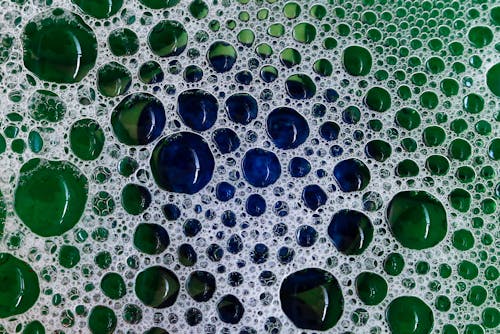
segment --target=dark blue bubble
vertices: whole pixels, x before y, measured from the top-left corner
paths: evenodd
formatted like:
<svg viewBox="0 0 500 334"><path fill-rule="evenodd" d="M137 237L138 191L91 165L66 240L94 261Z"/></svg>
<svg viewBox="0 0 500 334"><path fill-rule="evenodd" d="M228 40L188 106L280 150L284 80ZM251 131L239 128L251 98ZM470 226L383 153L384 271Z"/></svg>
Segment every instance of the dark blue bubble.
<svg viewBox="0 0 500 334"><path fill-rule="evenodd" d="M277 224L273 226L273 231L274 235L278 237L282 237L282 236L286 235L286 234L288 230L287 225L286 225L283 223L277 223Z"/></svg>
<svg viewBox="0 0 500 334"><path fill-rule="evenodd" d="M134 233L134 245L138 250L142 252L150 255L154 255L161 254L170 244L170 240L169 236L167 232L161 225L148 223L140 223L137 227Z"/></svg>
<svg viewBox="0 0 500 334"><path fill-rule="evenodd" d="M268 270L263 270L259 275L259 282L264 286L271 286L276 283L277 279L276 275L272 272Z"/></svg>
<svg viewBox="0 0 500 334"><path fill-rule="evenodd" d="M179 208L174 204L166 204L161 207L162 211L166 219L170 221L173 221L179 218L181 213Z"/></svg>
<svg viewBox="0 0 500 334"><path fill-rule="evenodd" d="M276 68L268 66L264 67L260 70L260 76L263 81L267 83L270 83L277 79L278 75L278 72Z"/></svg>
<svg viewBox="0 0 500 334"><path fill-rule="evenodd" d="M251 251L250 256L252 260L252 262L256 264L260 264L266 262L269 256L269 250L267 246L265 244L261 243L257 243L254 247L255 248Z"/></svg>
<svg viewBox="0 0 500 334"><path fill-rule="evenodd" d="M114 109L111 116L111 124L116 137L121 142L128 145L145 145L150 143L157 139L161 134L164 128L166 121L165 111L163 105L157 98L150 94L146 93L134 93L124 98Z"/></svg>
<svg viewBox="0 0 500 334"><path fill-rule="evenodd" d="M316 93L316 86L309 76L302 74L294 74L287 78L285 82L285 87L288 94L291 98L296 99L308 99L313 97Z"/></svg>
<svg viewBox="0 0 500 334"><path fill-rule="evenodd" d="M180 245L177 251L178 259L181 264L187 267L190 267L196 264L197 260L197 254L193 247L189 244L185 243Z"/></svg>
<svg viewBox="0 0 500 334"><path fill-rule="evenodd" d="M258 106L257 102L254 97L249 94L245 93L238 93L232 95L226 99L225 104L225 109L230 120L236 123L244 125L248 124L257 117L258 110Z"/></svg>
<svg viewBox="0 0 500 334"><path fill-rule="evenodd" d="M187 277L185 286L187 292L195 301L200 302L205 302L211 299L216 290L216 281L214 276L210 273L206 271L194 271Z"/></svg>
<svg viewBox="0 0 500 334"><path fill-rule="evenodd" d="M236 324L240 321L243 316L244 312L244 307L240 301L233 295L225 295L218 301L217 305L217 309L218 315L221 321L231 324Z"/></svg>
<svg viewBox="0 0 500 334"><path fill-rule="evenodd" d="M199 309L191 307L190 309L189 307L185 313L185 317L186 323L190 326L195 326L199 324L203 319L202 313Z"/></svg>
<svg viewBox="0 0 500 334"><path fill-rule="evenodd" d="M332 242L338 251L346 255L360 255L368 247L373 237L373 227L368 217L359 211L345 209L334 214L328 227L328 234Z"/></svg>
<svg viewBox="0 0 500 334"><path fill-rule="evenodd" d="M324 93L325 100L330 103L336 102L338 100L339 96L338 92L335 90L331 88L327 89L326 89Z"/></svg>
<svg viewBox="0 0 500 334"><path fill-rule="evenodd" d="M248 85L252 82L253 78L253 77L250 71L249 71L246 70L238 72L235 76L235 80L236 82L241 84Z"/></svg>
<svg viewBox="0 0 500 334"><path fill-rule="evenodd" d="M240 236L239 236L235 234L229 237L227 242L227 246L226 248L228 252L232 254L236 254L240 252L243 248L243 242Z"/></svg>
<svg viewBox="0 0 500 334"><path fill-rule="evenodd" d="M337 145L333 145L330 149L330 155L333 157L338 157L342 155L343 153L343 148L341 146Z"/></svg>
<svg viewBox="0 0 500 334"><path fill-rule="evenodd" d="M201 230L202 226L200 221L196 219L188 219L184 222L183 229L184 235L188 237L193 237L197 235Z"/></svg>
<svg viewBox="0 0 500 334"><path fill-rule="evenodd" d="M178 193L194 194L199 191L208 184L212 177L215 163L213 156L207 144L202 137L196 134L188 132L180 132L161 139L154 149L150 161L151 171L156 182L159 187L165 190Z"/></svg>
<svg viewBox="0 0 500 334"><path fill-rule="evenodd" d="M216 195L217 199L224 202L228 201L234 197L235 191L235 187L232 185L226 182L222 182L217 185L216 190Z"/></svg>
<svg viewBox="0 0 500 334"><path fill-rule="evenodd" d="M338 184L342 191L347 192L359 191L365 189L369 183L371 178L370 173L367 167L363 162L359 160L354 158L349 158L351 159L344 160L338 163L334 168L334 176Z"/></svg>
<svg viewBox="0 0 500 334"><path fill-rule="evenodd" d="M243 326L245 327L242 327L238 334L257 334L257 332L254 328L247 326Z"/></svg>
<svg viewBox="0 0 500 334"><path fill-rule="evenodd" d="M323 189L317 185L307 185L303 190L302 195L302 199L304 203L309 209L313 210L317 209L325 204L327 200L327 196Z"/></svg>
<svg viewBox="0 0 500 334"><path fill-rule="evenodd" d="M215 123L217 119L218 107L217 99L211 94L206 91L199 89L193 89L187 90L179 94L177 102L177 111L185 125L196 131L204 131L212 127Z"/></svg>
<svg viewBox="0 0 500 334"><path fill-rule="evenodd" d="M230 272L228 276L228 282L230 286L235 287L239 286L243 283L244 279L242 274L238 272Z"/></svg>
<svg viewBox="0 0 500 334"><path fill-rule="evenodd" d="M224 154L230 153L234 151L239 148L240 144L240 140L237 134L232 130L228 128L222 128L214 131L212 139L221 153Z"/></svg>
<svg viewBox="0 0 500 334"><path fill-rule="evenodd" d="M326 106L322 104L316 103L315 103L312 108L312 116L319 118L324 116L326 113Z"/></svg>
<svg viewBox="0 0 500 334"><path fill-rule="evenodd" d="M322 178L326 176L327 174L327 172L323 169L318 169L316 172L316 174L318 178Z"/></svg>
<svg viewBox="0 0 500 334"><path fill-rule="evenodd" d="M278 261L282 264L286 264L290 263L293 259L295 254L295 251L291 248L285 246L283 247L282 247L278 250L277 255Z"/></svg>
<svg viewBox="0 0 500 334"><path fill-rule="evenodd" d="M215 41L209 48L207 55L207 59L214 70L219 73L227 72L232 68L236 61L237 57L236 51L232 45L224 41Z"/></svg>
<svg viewBox="0 0 500 334"><path fill-rule="evenodd" d="M311 166L309 162L305 158L299 157L295 157L291 159L289 164L288 169L292 177L303 177L307 175L310 171L311 170Z"/></svg>
<svg viewBox="0 0 500 334"><path fill-rule="evenodd" d="M256 187L266 187L276 182L279 178L281 174L281 166L277 157L274 153L258 148L248 150L243 159L242 164L243 176L250 184Z"/></svg>
<svg viewBox="0 0 500 334"><path fill-rule="evenodd" d="M224 226L229 227L234 227L236 224L236 216L234 212L229 210L225 210L221 216L221 221Z"/></svg>
<svg viewBox="0 0 500 334"><path fill-rule="evenodd" d="M195 65L188 65L184 71L183 76L185 81L189 83L197 82L201 80L203 76L203 70L199 67Z"/></svg>
<svg viewBox="0 0 500 334"><path fill-rule="evenodd" d="M337 139L340 131L340 128L338 124L334 122L330 121L323 123L320 127L319 132L320 136L327 141L332 141Z"/></svg>
<svg viewBox="0 0 500 334"><path fill-rule="evenodd" d="M257 194L251 194L247 199L245 206L246 212L250 215L256 217L260 216L265 212L266 208L266 204L265 200L261 195Z"/></svg>
<svg viewBox="0 0 500 334"><path fill-rule="evenodd" d="M224 252L224 250L219 245L215 244L211 244L207 247L206 252L206 253L209 259L214 262L217 262L221 260L223 256Z"/></svg>
<svg viewBox="0 0 500 334"><path fill-rule="evenodd" d="M289 208L286 202L284 201L277 201L274 206L274 213L280 217L282 217L287 216L289 212Z"/></svg>
<svg viewBox="0 0 500 334"><path fill-rule="evenodd" d="M298 244L299 245L303 247L309 247L313 245L316 241L318 237L318 232L311 226L306 225L302 225L297 229L296 234L296 240Z"/></svg>
<svg viewBox="0 0 500 334"><path fill-rule="evenodd" d="M285 107L281 107L273 110L267 117L267 133L268 135L276 146L281 149L293 149L304 143L309 135L309 127L305 118L292 108Z"/></svg>

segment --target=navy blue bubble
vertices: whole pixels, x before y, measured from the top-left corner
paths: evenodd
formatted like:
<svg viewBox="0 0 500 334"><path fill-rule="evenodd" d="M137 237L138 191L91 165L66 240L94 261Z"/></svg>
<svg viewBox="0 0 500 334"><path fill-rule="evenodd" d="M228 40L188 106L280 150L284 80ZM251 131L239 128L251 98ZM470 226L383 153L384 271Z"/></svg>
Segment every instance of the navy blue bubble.
<svg viewBox="0 0 500 334"><path fill-rule="evenodd" d="M239 148L240 144L240 140L237 134L232 130L228 128L222 128L214 131L212 138L217 147L222 154L230 153L234 151Z"/></svg>
<svg viewBox="0 0 500 334"><path fill-rule="evenodd" d="M226 211L225 210L221 216L221 221L224 226L229 227L234 227L236 224L236 216L234 212L229 210Z"/></svg>
<svg viewBox="0 0 500 334"><path fill-rule="evenodd" d="M285 82L285 87L288 94L291 98L296 99L308 99L313 97L316 93L316 86L309 76L302 74L297 74L289 77Z"/></svg>
<svg viewBox="0 0 500 334"><path fill-rule="evenodd" d="M166 219L170 221L173 221L179 218L181 214L180 209L174 204L164 204L161 209Z"/></svg>
<svg viewBox="0 0 500 334"><path fill-rule="evenodd" d="M264 198L261 195L257 194L251 194L247 199L245 207L248 214L255 217L261 216L265 211L266 209L266 202Z"/></svg>
<svg viewBox="0 0 500 334"><path fill-rule="evenodd" d="M338 251L346 255L360 255L368 247L373 237L373 227L368 217L359 211L351 210L342 210L334 214L328 227L328 234L332 242Z"/></svg>
<svg viewBox="0 0 500 334"><path fill-rule="evenodd" d="M265 244L261 243L257 243L254 247L255 248L251 251L250 256L252 260L255 264L261 264L267 261L267 260L269 256L269 250L267 246Z"/></svg>
<svg viewBox="0 0 500 334"><path fill-rule="evenodd" d="M288 169L292 177L304 177L310 172L311 168L311 166L309 162L305 158L299 157L295 157L291 159L289 164Z"/></svg>
<svg viewBox="0 0 500 334"><path fill-rule="evenodd" d="M313 210L317 209L325 204L327 200L327 196L323 189L317 185L307 185L303 190L302 195L302 199L304 203L309 209Z"/></svg>
<svg viewBox="0 0 500 334"><path fill-rule="evenodd" d="M202 137L196 134L188 132L180 132L161 139L154 149L150 161L151 170L156 183L160 188L171 192L193 194L199 191L208 184L212 177L215 163L213 156L207 144Z"/></svg>
<svg viewBox="0 0 500 334"><path fill-rule="evenodd" d="M215 244L210 244L207 248L206 253L209 259L214 262L219 262L222 258L224 254L224 250L219 245Z"/></svg>
<svg viewBox="0 0 500 334"><path fill-rule="evenodd" d="M196 219L188 219L184 222L183 229L184 235L188 237L193 237L197 235L201 230L202 226L200 221Z"/></svg>
<svg viewBox="0 0 500 334"><path fill-rule="evenodd" d="M293 149L304 143L309 135L309 127L305 118L292 108L286 107L280 107L273 110L267 117L267 133L268 135L276 146L281 149Z"/></svg>
<svg viewBox="0 0 500 334"><path fill-rule="evenodd" d="M177 253L179 260L179 262L183 265L187 267L190 267L196 264L197 260L197 254L193 247L189 244L185 243L179 246Z"/></svg>
<svg viewBox="0 0 500 334"><path fill-rule="evenodd" d="M327 141L332 141L337 139L340 131L340 128L338 124L334 122L330 121L323 123L320 127L319 132L320 136Z"/></svg>
<svg viewBox="0 0 500 334"><path fill-rule="evenodd" d="M293 249L286 246L282 246L278 251L277 254L278 261L282 264L286 264L290 263L293 259L295 254L295 252Z"/></svg>
<svg viewBox="0 0 500 334"><path fill-rule="evenodd" d="M252 82L253 78L253 77L250 71L245 70L238 72L235 76L235 81L241 84L248 85Z"/></svg>
<svg viewBox="0 0 500 334"><path fill-rule="evenodd" d="M240 236L235 234L229 237L227 242L227 246L226 248L228 252L232 254L236 254L240 252L243 248L243 242Z"/></svg>
<svg viewBox="0 0 500 334"><path fill-rule="evenodd" d="M250 184L256 187L266 187L276 182L279 178L281 174L281 165L276 155L269 151L258 148L248 150L243 159L242 164L243 176Z"/></svg>
<svg viewBox="0 0 500 334"><path fill-rule="evenodd" d="M199 67L195 65L190 65L188 66L187 66L183 74L184 80L189 83L197 82L201 80L203 76L203 70Z"/></svg>
<svg viewBox="0 0 500 334"><path fill-rule="evenodd" d="M218 301L217 306L217 310L220 320L226 323L233 324L237 324L243 316L244 312L244 307L242 303L238 299L238 298L233 295L225 295Z"/></svg>
<svg viewBox="0 0 500 334"><path fill-rule="evenodd" d="M331 88L329 88L325 90L324 95L326 101L330 103L332 103L338 100L339 96L338 92L335 90Z"/></svg>
<svg viewBox="0 0 500 334"><path fill-rule="evenodd" d="M257 117L258 110L258 106L257 102L254 97L249 94L245 93L238 93L232 95L226 99L225 104L225 109L230 120L236 123L244 125L248 124Z"/></svg>
<svg viewBox="0 0 500 334"><path fill-rule="evenodd" d="M370 173L366 165L360 160L353 158L349 158L351 159L344 160L338 163L334 168L334 176L338 184L342 191L347 192L359 191L365 189L369 183L371 178Z"/></svg>
<svg viewBox="0 0 500 334"><path fill-rule="evenodd" d="M297 229L296 234L296 240L299 246L305 247L309 247L313 245L316 241L318 237L318 233L312 226L306 225L302 225Z"/></svg>
<svg viewBox="0 0 500 334"><path fill-rule="evenodd" d="M216 187L216 195L217 199L224 202L228 201L234 197L235 191L235 187L232 185L226 182L220 182Z"/></svg>
<svg viewBox="0 0 500 334"><path fill-rule="evenodd" d="M187 126L196 131L204 131L212 127L215 123L217 119L218 107L217 99L211 94L206 91L199 89L192 89L190 90L186 90L179 94L177 102L177 111L183 122Z"/></svg>

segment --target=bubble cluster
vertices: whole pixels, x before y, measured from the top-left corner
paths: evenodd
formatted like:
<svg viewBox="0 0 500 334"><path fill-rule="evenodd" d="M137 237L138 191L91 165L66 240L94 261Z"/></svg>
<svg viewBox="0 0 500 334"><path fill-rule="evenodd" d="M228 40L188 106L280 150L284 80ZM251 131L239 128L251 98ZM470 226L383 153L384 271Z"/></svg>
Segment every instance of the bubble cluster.
<svg viewBox="0 0 500 334"><path fill-rule="evenodd" d="M500 295L498 255L500 180L500 6L493 0L289 0L137 0L56 0L50 1L0 0L0 283L0 333L150 333L307 333L482 334L498 332Z"/></svg>

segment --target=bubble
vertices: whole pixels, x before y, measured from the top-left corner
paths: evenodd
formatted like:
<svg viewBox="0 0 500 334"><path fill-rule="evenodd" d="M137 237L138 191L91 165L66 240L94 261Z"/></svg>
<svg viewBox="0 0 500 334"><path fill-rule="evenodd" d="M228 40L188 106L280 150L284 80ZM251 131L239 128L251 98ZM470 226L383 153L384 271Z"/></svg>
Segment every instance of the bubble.
<svg viewBox="0 0 500 334"><path fill-rule="evenodd" d="M123 4L123 0L109 0L105 1L93 0L88 1L78 0L72 0L72 2L76 4L84 13L92 16L98 19L103 19L108 18L116 14L121 8Z"/></svg>
<svg viewBox="0 0 500 334"><path fill-rule="evenodd" d="M246 152L242 162L243 175L247 182L256 187L266 187L276 182L279 178L281 174L281 165L276 155L270 151L256 148L258 149L252 149Z"/></svg>
<svg viewBox="0 0 500 334"><path fill-rule="evenodd" d="M117 273L110 272L104 275L101 280L100 285L102 291L103 291L104 295L111 299L117 300L125 296L126 292L126 287L125 282L121 276Z"/></svg>
<svg viewBox="0 0 500 334"><path fill-rule="evenodd" d="M224 41L215 41L210 47L207 54L207 58L212 68L218 73L223 73L231 70L235 63L237 59L237 53L234 47L230 44Z"/></svg>
<svg viewBox="0 0 500 334"><path fill-rule="evenodd" d="M267 131L268 135L276 146L281 149L292 149L297 147L304 143L309 134L309 127L305 118L296 111L287 107L281 107L273 110L267 117Z"/></svg>
<svg viewBox="0 0 500 334"><path fill-rule="evenodd" d="M419 298L412 296L401 296L391 301L386 310L386 318L390 329L392 333L412 333L416 334L419 333L426 334L431 333L434 325L434 316L432 311L427 304L426 304Z"/></svg>
<svg viewBox="0 0 500 334"><path fill-rule="evenodd" d="M333 171L336 180L338 184L342 191L347 192L359 191L365 189L368 185L371 179L371 175L366 165L360 160L353 158L344 160L336 164Z"/></svg>
<svg viewBox="0 0 500 334"><path fill-rule="evenodd" d="M105 142L104 132L99 124L95 121L91 119L82 119L73 124L70 130L70 147L74 154L79 158L83 160L94 160L98 158L103 149Z"/></svg>
<svg viewBox="0 0 500 334"><path fill-rule="evenodd" d="M338 251L346 255L358 255L362 254L372 241L373 235L373 226L369 218L361 212L347 209L343 209L334 214L328 227L328 236Z"/></svg>
<svg viewBox="0 0 500 334"><path fill-rule="evenodd" d="M28 103L29 113L32 118L37 121L46 121L55 123L62 120L67 111L66 105L56 93L46 90L36 90L31 96Z"/></svg>
<svg viewBox="0 0 500 334"><path fill-rule="evenodd" d="M132 82L132 76L130 72L127 68L120 64L116 62L110 62L100 67L97 72L97 87L99 92L104 96L109 97L113 97L125 94L128 90Z"/></svg>
<svg viewBox="0 0 500 334"><path fill-rule="evenodd" d="M367 92L364 99L364 102L368 108L374 111L380 112L384 112L388 110L391 106L391 97L388 91L381 87L371 87Z"/></svg>
<svg viewBox="0 0 500 334"><path fill-rule="evenodd" d="M66 161L54 161L38 158L34 158L25 163L21 168L18 182L15 193L14 203L15 211L22 221L33 233L45 237L61 235L74 227L82 215L86 204L88 192L88 180L77 167Z"/></svg>
<svg viewBox="0 0 500 334"><path fill-rule="evenodd" d="M251 122L257 117L258 111L258 106L257 102L254 97L247 93L238 93L230 96L226 99L225 104L225 109L228 116L230 120L238 124L247 125Z"/></svg>
<svg viewBox="0 0 500 334"><path fill-rule="evenodd" d="M177 276L171 271L161 266L152 266L140 272L136 277L134 287L136 295L143 304L147 306L160 309L173 305L175 302L179 293L180 285Z"/></svg>
<svg viewBox="0 0 500 334"><path fill-rule="evenodd" d="M304 329L324 331L333 328L342 316L344 305L343 293L336 278L328 272L317 268L306 268L286 276L280 288L280 298L282 310L289 319L299 328Z"/></svg>
<svg viewBox="0 0 500 334"><path fill-rule="evenodd" d="M358 296L362 302L366 305L376 305L382 302L386 297L388 288L387 283L383 277L375 273L371 272L362 272L357 276L355 281L356 291Z"/></svg>
<svg viewBox="0 0 500 334"><path fill-rule="evenodd" d="M363 76L367 75L371 71L372 65L372 56L369 50L361 46L354 45L348 47L343 51L342 60L343 65L346 72L353 76Z"/></svg>
<svg viewBox="0 0 500 334"><path fill-rule="evenodd" d="M294 74L289 76L285 82L285 87L288 94L291 98L300 100L301 99L309 99L313 97L316 93L316 86L310 77L305 74Z"/></svg>
<svg viewBox="0 0 500 334"><path fill-rule="evenodd" d="M23 31L22 40L24 52L23 61L26 68L42 80L58 83L73 83L81 81L94 66L97 55L97 43L95 34L89 26L77 15L61 8L57 8L40 14L27 23Z"/></svg>
<svg viewBox="0 0 500 334"><path fill-rule="evenodd" d="M121 29L116 29L111 32L108 37L108 45L112 54L118 57L135 55L139 49L139 40L137 34L133 30L126 28L119 28Z"/></svg>
<svg viewBox="0 0 500 334"><path fill-rule="evenodd" d="M180 55L186 48L188 41L188 35L184 27L180 22L171 20L163 20L154 26L148 36L148 44L154 54L161 57L171 57Z"/></svg>
<svg viewBox="0 0 500 334"><path fill-rule="evenodd" d="M116 315L113 310L103 305L99 305L92 308L89 315L88 322L88 328L92 334L109 334L114 332L116 328L117 324L117 320Z"/></svg>
<svg viewBox="0 0 500 334"><path fill-rule="evenodd" d="M220 320L226 323L232 324L236 324L240 321L243 316L245 310L243 305L238 299L238 298L233 295L228 294L223 296L217 303L217 312Z"/></svg>

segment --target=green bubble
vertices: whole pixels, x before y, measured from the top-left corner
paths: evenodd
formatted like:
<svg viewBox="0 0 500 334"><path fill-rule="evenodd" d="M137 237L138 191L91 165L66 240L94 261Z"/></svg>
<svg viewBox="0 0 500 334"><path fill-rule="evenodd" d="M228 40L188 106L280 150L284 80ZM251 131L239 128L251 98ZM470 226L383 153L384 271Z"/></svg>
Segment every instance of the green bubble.
<svg viewBox="0 0 500 334"><path fill-rule="evenodd" d="M455 159L461 161L465 161L469 159L471 155L472 151L472 149L470 143L464 139L458 138L452 141L449 146L448 151L450 158Z"/></svg>
<svg viewBox="0 0 500 334"><path fill-rule="evenodd" d="M484 330L480 325L474 324L467 324L463 333L464 334L484 334Z"/></svg>
<svg viewBox="0 0 500 334"><path fill-rule="evenodd" d="M130 157L125 157L120 160L120 161L117 168L120 175L127 177L131 176L138 168L139 166L138 162L134 159Z"/></svg>
<svg viewBox="0 0 500 334"><path fill-rule="evenodd" d="M111 194L105 191L100 191L93 196L92 203L92 210L96 215L101 216L105 216L109 215L113 213L116 206L115 202Z"/></svg>
<svg viewBox="0 0 500 334"><path fill-rule="evenodd" d="M39 132L35 131L30 131L29 135L28 136L28 143L31 150L35 153L39 153L43 148L43 140Z"/></svg>
<svg viewBox="0 0 500 334"><path fill-rule="evenodd" d="M419 172L419 168L417 164L412 160L408 159L405 159L397 164L395 171L396 175L400 177L413 177L417 176Z"/></svg>
<svg viewBox="0 0 500 334"><path fill-rule="evenodd" d="M272 37L276 37L277 38L283 36L283 35L285 32L285 27L280 23L277 23L270 25L267 30L267 34Z"/></svg>
<svg viewBox="0 0 500 334"><path fill-rule="evenodd" d="M431 91L425 91L427 92L423 92L420 96L420 105L425 108L430 109L435 109L437 106L439 102L438 95Z"/></svg>
<svg viewBox="0 0 500 334"><path fill-rule="evenodd" d="M97 72L97 86L98 90L103 96L110 97L114 97L123 94L127 92L132 82L132 76L129 70L124 66L116 62L109 62L100 67Z"/></svg>
<svg viewBox="0 0 500 334"><path fill-rule="evenodd" d="M405 247L419 250L432 247L438 244L445 237L447 229L447 216L443 206L439 200L425 191L403 191L395 195L391 200L388 206L386 215L392 235Z"/></svg>
<svg viewBox="0 0 500 334"><path fill-rule="evenodd" d="M441 333L444 334L459 334L458 330L453 326L453 325L448 324L444 325Z"/></svg>
<svg viewBox="0 0 500 334"><path fill-rule="evenodd" d="M252 30L248 29L244 29L240 31L237 36L238 41L243 45L248 47L252 45L254 45L253 44L255 40L255 34Z"/></svg>
<svg viewBox="0 0 500 334"><path fill-rule="evenodd" d="M180 22L171 20L163 20L154 26L152 30L149 32L148 41L149 46L154 54L161 57L171 57L180 55L186 48L188 41L188 34L184 27Z"/></svg>
<svg viewBox="0 0 500 334"><path fill-rule="evenodd" d="M388 110L391 106L391 97L388 91L381 87L371 87L365 95L364 102L368 107L368 108L374 111L380 112L384 112Z"/></svg>
<svg viewBox="0 0 500 334"><path fill-rule="evenodd" d="M190 3L189 7L189 11L192 16L199 20L203 19L207 16L209 12L209 8L207 4L202 0L194 0Z"/></svg>
<svg viewBox="0 0 500 334"><path fill-rule="evenodd" d="M22 333L23 334L45 334L46 332L44 327L41 322L37 321L39 320L35 320L27 324Z"/></svg>
<svg viewBox="0 0 500 334"><path fill-rule="evenodd" d="M94 261L97 266L102 269L108 269L110 266L112 262L112 258L111 254L107 251L104 251L100 252L95 256Z"/></svg>
<svg viewBox="0 0 500 334"><path fill-rule="evenodd" d="M442 128L438 126L429 126L424 129L423 134L423 140L425 145L429 147L436 147L440 145L444 142L446 138L446 134L443 128Z"/></svg>
<svg viewBox="0 0 500 334"><path fill-rule="evenodd" d="M494 138L490 143L488 147L488 155L490 159L496 161L500 160L500 138Z"/></svg>
<svg viewBox="0 0 500 334"><path fill-rule="evenodd" d="M485 26L475 26L470 29L467 35L468 39L472 46L476 47L477 48L483 48L483 47L488 45L492 42L493 38L493 33L491 29L489 27Z"/></svg>
<svg viewBox="0 0 500 334"><path fill-rule="evenodd" d="M368 49L361 46L354 45L346 48L343 52L342 59L342 63L347 73L354 76L362 76L367 75L370 71L372 67L372 58L371 54Z"/></svg>
<svg viewBox="0 0 500 334"><path fill-rule="evenodd" d="M465 279L470 280L475 279L478 275L478 270L477 266L473 263L469 261L465 260L463 260L458 264L457 271L459 275L460 276Z"/></svg>
<svg viewBox="0 0 500 334"><path fill-rule="evenodd" d="M68 269L72 268L78 264L80 260L80 253L77 247L69 245L64 245L60 248L58 260L60 265L65 268L69 268Z"/></svg>
<svg viewBox="0 0 500 334"><path fill-rule="evenodd" d="M282 64L289 68L300 64L302 59L301 54L296 49L292 48L286 48L281 51L279 55L280 61Z"/></svg>
<svg viewBox="0 0 500 334"><path fill-rule="evenodd" d="M111 32L108 38L108 45L113 55L118 56L128 56L133 55L138 52L139 46L139 40L137 34L133 31L127 28L119 28L121 29L116 29Z"/></svg>
<svg viewBox="0 0 500 334"><path fill-rule="evenodd" d="M38 15L26 24L21 37L24 51L23 61L26 68L42 80L58 83L73 83L81 81L93 67L97 56L97 42L93 31L79 16L63 9L57 8Z"/></svg>
<svg viewBox="0 0 500 334"><path fill-rule="evenodd" d="M461 119L457 119L451 122L450 127L451 130L457 134L459 134L467 130L468 126L467 122L464 119L460 118Z"/></svg>
<svg viewBox="0 0 500 334"><path fill-rule="evenodd" d="M435 304L434 304L437 310L443 312L447 312L451 307L451 302L447 296L441 295L436 298Z"/></svg>
<svg viewBox="0 0 500 334"><path fill-rule="evenodd" d="M92 334L110 334L114 332L116 328L117 324L117 319L115 314L113 310L105 306L99 305L94 307L93 307L88 318L88 328Z"/></svg>
<svg viewBox="0 0 500 334"><path fill-rule="evenodd" d="M124 307L122 316L125 322L131 324L137 324L141 321L143 316L141 308L137 305L132 304L128 304Z"/></svg>
<svg viewBox="0 0 500 334"><path fill-rule="evenodd" d="M294 26L292 33L294 39L298 42L306 44L309 44L314 41L315 38L317 33L316 28L311 24L306 22L302 22Z"/></svg>
<svg viewBox="0 0 500 334"><path fill-rule="evenodd" d="M419 298L412 296L402 296L392 300L386 310L386 319L392 334L430 334L434 324L434 316L430 307Z"/></svg>
<svg viewBox="0 0 500 334"><path fill-rule="evenodd" d="M381 140L373 140L369 142L368 142L365 147L365 152L368 157L380 162L384 161L390 157L392 152L392 148L390 144L388 142Z"/></svg>
<svg viewBox="0 0 500 334"><path fill-rule="evenodd" d="M396 113L395 120L396 124L400 126L409 131L414 129L418 127L420 125L421 121L420 115L415 109L409 108L402 108Z"/></svg>
<svg viewBox="0 0 500 334"><path fill-rule="evenodd" d="M266 59L272 56L273 52L273 50L271 46L269 44L265 43L260 43L262 44L257 45L255 49L256 54L263 59Z"/></svg>
<svg viewBox="0 0 500 334"><path fill-rule="evenodd" d="M434 57L429 58L426 63L426 67L429 72L433 74L437 74L442 72L445 68L445 64L443 60L439 57L434 56Z"/></svg>
<svg viewBox="0 0 500 334"><path fill-rule="evenodd" d="M88 180L77 167L66 161L54 161L36 158L28 161L21 168L17 186L14 197L14 205L16 213L19 217L33 233L44 237L61 235L76 225L83 213L86 204L88 191Z"/></svg>
<svg viewBox="0 0 500 334"><path fill-rule="evenodd" d="M383 265L384 267L384 271L389 275L393 276L397 276L401 273L403 269L405 264L404 259L402 255L398 253L390 253L384 261Z"/></svg>
<svg viewBox="0 0 500 334"><path fill-rule="evenodd" d="M496 308L490 307L488 307L483 310L481 317L482 319L482 324L487 328L497 328L500 323L500 311Z"/></svg>
<svg viewBox="0 0 500 334"><path fill-rule="evenodd" d="M313 80L308 76L304 74L293 74L286 79L285 83L285 87L288 94L291 97L298 100L303 99L308 99L313 97L316 93L316 86Z"/></svg>
<svg viewBox="0 0 500 334"><path fill-rule="evenodd" d="M471 202L471 197L470 193L463 189L457 188L453 190L449 193L448 199L450 204L452 208L461 212L466 212L469 210Z"/></svg>
<svg viewBox="0 0 500 334"><path fill-rule="evenodd" d="M28 104L29 113L32 118L37 121L59 122L63 118L66 113L66 105L58 95L50 91L46 90L36 90L33 94L29 99Z"/></svg>
<svg viewBox="0 0 500 334"><path fill-rule="evenodd" d="M440 83L440 87L441 91L445 96L449 97L457 95L459 90L459 84L455 79L449 78L444 78Z"/></svg>
<svg viewBox="0 0 500 334"><path fill-rule="evenodd" d="M79 158L87 161L96 159L101 154L105 141L104 133L100 125L95 121L91 119L82 119L73 124L70 130L70 146L73 153Z"/></svg>
<svg viewBox="0 0 500 334"><path fill-rule="evenodd" d="M125 282L120 274L112 272L104 275L101 280L100 285L101 289L106 296L111 299L116 300L122 298L126 293L126 287Z"/></svg>
<svg viewBox="0 0 500 334"><path fill-rule="evenodd" d="M122 189L121 196L121 203L126 212L132 215L138 215L144 212L148 208L151 203L151 195L148 189L140 185L136 184L129 183Z"/></svg>
<svg viewBox="0 0 500 334"><path fill-rule="evenodd" d="M387 283L383 277L375 273L369 272L362 272L357 276L355 281L356 291L358 296L363 303L367 305L377 305L384 300L387 294Z"/></svg>
<svg viewBox="0 0 500 334"><path fill-rule="evenodd" d="M161 226L156 224L152 224L140 223L137 227L134 233L133 242L134 246L140 251L147 254L152 255L160 254L167 248L170 243L169 237L167 231Z"/></svg>
<svg viewBox="0 0 500 334"><path fill-rule="evenodd" d="M4 230L4 226L7 214L6 205L2 192L0 190L0 241L2 238Z"/></svg>
<svg viewBox="0 0 500 334"><path fill-rule="evenodd" d="M116 14L121 8L123 4L123 0L72 0L84 13L89 15L98 19L103 19L108 18Z"/></svg>
<svg viewBox="0 0 500 334"><path fill-rule="evenodd" d="M207 58L212 68L218 73L223 73L229 71L234 65L237 59L238 55L236 50L231 44L224 41L216 41L210 45L209 49L207 53Z"/></svg>
<svg viewBox="0 0 500 334"><path fill-rule="evenodd" d="M487 291L484 287L476 285L471 287L467 295L467 301L473 305L476 306L480 306L486 301L487 295Z"/></svg>
<svg viewBox="0 0 500 334"><path fill-rule="evenodd" d="M178 4L181 0L139 0L139 2L149 8L154 9L165 9L173 7Z"/></svg>
<svg viewBox="0 0 500 334"><path fill-rule="evenodd" d="M486 76L486 81L487 85L490 90L495 96L500 97L500 62L494 65L487 71Z"/></svg>
<svg viewBox="0 0 500 334"><path fill-rule="evenodd" d="M147 306L160 309L167 307L172 306L175 302L179 293L180 287L179 281L176 275L172 271L160 266L154 266L146 269L138 274L135 281L135 293L141 302Z"/></svg>
<svg viewBox="0 0 500 334"><path fill-rule="evenodd" d="M8 253L0 253L0 282L2 282L0 290L0 318L5 318L24 313L34 305L38 298L40 292L39 287L39 281L37 275L30 265Z"/></svg>
<svg viewBox="0 0 500 334"><path fill-rule="evenodd" d="M480 96L476 94L472 93L464 97L463 102L463 109L469 113L474 114L480 113L483 110L484 106L484 99Z"/></svg>
<svg viewBox="0 0 500 334"><path fill-rule="evenodd" d="M287 2L283 7L283 13L285 17L289 19L293 19L297 18L300 14L301 12L301 8L299 4L295 2Z"/></svg>

